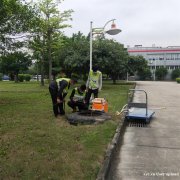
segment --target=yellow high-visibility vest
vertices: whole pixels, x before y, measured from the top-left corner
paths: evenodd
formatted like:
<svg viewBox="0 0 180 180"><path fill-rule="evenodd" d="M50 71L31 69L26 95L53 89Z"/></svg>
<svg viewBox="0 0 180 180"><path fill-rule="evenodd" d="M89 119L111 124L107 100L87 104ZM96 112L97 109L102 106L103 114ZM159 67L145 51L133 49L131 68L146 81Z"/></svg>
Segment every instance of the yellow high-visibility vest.
<svg viewBox="0 0 180 180"><path fill-rule="evenodd" d="M87 93L83 92L80 94L77 87L75 89L75 93L73 99L73 100L82 102L85 98L85 94Z"/></svg>
<svg viewBox="0 0 180 180"><path fill-rule="evenodd" d="M89 82L90 88L94 88L92 89L97 88L99 88L99 78L101 74L100 70L99 72L98 70L95 74L92 70L90 70L89 75Z"/></svg>
<svg viewBox="0 0 180 180"><path fill-rule="evenodd" d="M64 90L63 89L63 93L67 93L69 84L70 84L70 79L68 78L60 78L56 79L56 80L58 87L59 90L60 86L60 81L64 80L68 82L68 84Z"/></svg>

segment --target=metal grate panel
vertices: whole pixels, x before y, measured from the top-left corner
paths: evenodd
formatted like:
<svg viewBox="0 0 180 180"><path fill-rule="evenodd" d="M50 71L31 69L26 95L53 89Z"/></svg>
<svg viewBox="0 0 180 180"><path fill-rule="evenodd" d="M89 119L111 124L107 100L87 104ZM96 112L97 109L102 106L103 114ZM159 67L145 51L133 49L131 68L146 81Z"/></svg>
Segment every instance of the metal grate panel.
<svg viewBox="0 0 180 180"><path fill-rule="evenodd" d="M130 127L138 127L143 128L141 127L145 128L150 127L150 124L145 122L146 121L138 120L130 120L127 122L127 126Z"/></svg>

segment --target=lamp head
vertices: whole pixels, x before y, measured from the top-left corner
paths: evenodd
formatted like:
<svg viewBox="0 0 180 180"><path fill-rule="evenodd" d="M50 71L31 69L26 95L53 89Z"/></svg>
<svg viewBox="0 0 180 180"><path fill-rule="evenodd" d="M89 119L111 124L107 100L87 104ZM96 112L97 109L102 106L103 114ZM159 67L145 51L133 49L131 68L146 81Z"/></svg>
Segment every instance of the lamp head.
<svg viewBox="0 0 180 180"><path fill-rule="evenodd" d="M111 29L105 32L110 35L115 35L121 32L121 30L117 28L116 29L116 24L113 22L111 26Z"/></svg>

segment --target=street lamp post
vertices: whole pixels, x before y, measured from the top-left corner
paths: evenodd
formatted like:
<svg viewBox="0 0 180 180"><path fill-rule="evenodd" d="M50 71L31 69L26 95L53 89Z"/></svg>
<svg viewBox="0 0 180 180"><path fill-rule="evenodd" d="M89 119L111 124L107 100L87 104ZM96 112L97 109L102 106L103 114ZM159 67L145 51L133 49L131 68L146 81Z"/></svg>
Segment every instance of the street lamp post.
<svg viewBox="0 0 180 180"><path fill-rule="evenodd" d="M110 19L112 20L107 21L103 27L101 28L93 28L93 24L92 26L93 22L91 20L90 25L90 70L92 70L92 51L93 39L93 35L96 34L100 34L104 35L106 33L110 35L115 35L121 32L121 30L116 28L115 22L114 24L115 19ZM107 31L105 31L105 27L111 22L113 22L111 26L111 27L112 28Z"/></svg>
<svg viewBox="0 0 180 180"><path fill-rule="evenodd" d="M92 70L92 44L93 34L92 23L93 23L91 20L90 25L90 70Z"/></svg>

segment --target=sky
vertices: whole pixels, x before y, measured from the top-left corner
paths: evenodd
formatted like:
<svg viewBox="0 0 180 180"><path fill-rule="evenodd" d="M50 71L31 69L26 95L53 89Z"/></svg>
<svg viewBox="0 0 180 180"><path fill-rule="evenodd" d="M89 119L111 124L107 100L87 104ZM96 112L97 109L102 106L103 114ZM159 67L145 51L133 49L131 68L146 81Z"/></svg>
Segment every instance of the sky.
<svg viewBox="0 0 180 180"><path fill-rule="evenodd" d="M67 10L72 9L73 11L72 16L73 20L68 23L72 25L72 28L65 29L64 31L67 36L71 36L73 33L77 33L79 31L86 35L90 32L90 22L93 21L93 28L103 27L108 20L115 19L116 27L122 30L122 32L118 34L113 36L106 34L106 38L114 39L118 42L126 46L134 47L134 45L141 45L145 47L149 47L154 46L159 47L176 46L180 46L180 0L64 0L60 5L60 10ZM111 28L111 22L106 26L105 31Z"/></svg>

